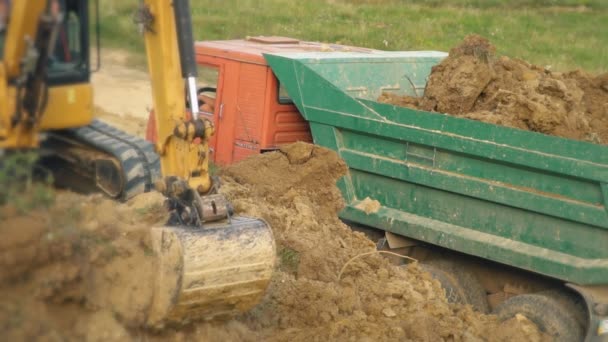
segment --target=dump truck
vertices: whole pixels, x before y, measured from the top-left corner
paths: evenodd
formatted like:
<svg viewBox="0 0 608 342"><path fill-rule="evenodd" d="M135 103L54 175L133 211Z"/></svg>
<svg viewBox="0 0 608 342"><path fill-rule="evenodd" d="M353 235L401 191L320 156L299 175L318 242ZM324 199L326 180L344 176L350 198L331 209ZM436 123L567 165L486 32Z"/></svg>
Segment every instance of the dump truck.
<svg viewBox="0 0 608 342"><path fill-rule="evenodd" d="M280 145L297 141L313 142L308 122L302 117L294 103L288 95L284 86L280 84L265 60L263 54L287 51L326 51L331 50L356 51L373 51L372 49L351 47L343 45L300 41L289 37L255 36L244 40L200 41L195 44L196 61L198 66L199 93L215 92L215 107L213 112L201 110L200 114L214 123L215 133L210 142L210 158L216 165L227 165L243 159L251 155L276 150ZM151 111L147 127L146 136L149 141L157 141L156 135L154 111Z"/></svg>
<svg viewBox="0 0 608 342"><path fill-rule="evenodd" d="M233 163L249 155L273 150L282 144L299 140L310 141L336 151L348 166L348 173L337 183L347 204L339 215L345 221L384 232L379 248L389 248L417 259L444 287L448 300L472 305L476 310L497 313L503 320L521 313L558 340L599 340L608 338L608 146L572 140L436 113L423 111L376 102L383 92L414 96L422 95L432 68L448 55L444 52L432 51L389 52L334 44L322 44L281 37L254 37L243 40L197 42L196 46L197 62L203 74L211 75L203 86L215 92L214 110L207 114L218 132L211 143L212 160L221 165Z"/></svg>

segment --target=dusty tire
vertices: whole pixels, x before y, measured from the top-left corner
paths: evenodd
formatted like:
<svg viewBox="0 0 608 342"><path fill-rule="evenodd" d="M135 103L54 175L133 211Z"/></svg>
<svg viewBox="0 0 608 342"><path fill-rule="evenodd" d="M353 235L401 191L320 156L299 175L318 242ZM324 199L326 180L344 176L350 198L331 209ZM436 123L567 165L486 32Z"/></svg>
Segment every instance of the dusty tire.
<svg viewBox="0 0 608 342"><path fill-rule="evenodd" d="M569 290L561 289L553 289L540 292L537 294L547 296L558 301L562 307L574 317L581 327L584 330L588 323L588 314L586 305L584 299L574 292Z"/></svg>
<svg viewBox="0 0 608 342"><path fill-rule="evenodd" d="M494 312L502 321L507 320L513 317L518 313L523 315L538 326L540 330L553 337L556 342L575 342L584 340L584 331L575 314L571 313L561 300L545 294L526 294L513 297L505 301L496 308Z"/></svg>
<svg viewBox="0 0 608 342"><path fill-rule="evenodd" d="M442 272L444 276L440 276L448 279L450 281L444 281L434 276L442 285L446 292L446 298L448 298L448 302L465 304L469 304L477 311L484 313L489 313L490 309L485 290L477 279L474 274L452 262L444 260L434 260L423 266L424 270L429 267ZM451 301L448 295L451 294L459 301ZM433 275L433 271L428 272Z"/></svg>
<svg viewBox="0 0 608 342"><path fill-rule="evenodd" d="M464 304L468 304L466 301L464 291L460 285L455 277L432 265L422 264L421 268L430 274L434 279L438 281L443 289L444 289L446 298L449 303Z"/></svg>

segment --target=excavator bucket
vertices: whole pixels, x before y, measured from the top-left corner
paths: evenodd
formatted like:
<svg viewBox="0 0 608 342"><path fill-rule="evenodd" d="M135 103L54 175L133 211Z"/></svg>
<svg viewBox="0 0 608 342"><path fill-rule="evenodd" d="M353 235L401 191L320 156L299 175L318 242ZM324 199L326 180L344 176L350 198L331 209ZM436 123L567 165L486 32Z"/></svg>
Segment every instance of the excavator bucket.
<svg viewBox="0 0 608 342"><path fill-rule="evenodd" d="M263 220L245 217L234 217L219 223L205 224L203 228L189 227L159 227L152 230L152 247L157 258L157 271L154 287L154 298L148 316L148 325L152 327L161 327L167 324L183 324L195 319L209 319L227 318L245 312L257 304L262 298L269 284L275 263L275 245L272 232L268 224Z"/></svg>

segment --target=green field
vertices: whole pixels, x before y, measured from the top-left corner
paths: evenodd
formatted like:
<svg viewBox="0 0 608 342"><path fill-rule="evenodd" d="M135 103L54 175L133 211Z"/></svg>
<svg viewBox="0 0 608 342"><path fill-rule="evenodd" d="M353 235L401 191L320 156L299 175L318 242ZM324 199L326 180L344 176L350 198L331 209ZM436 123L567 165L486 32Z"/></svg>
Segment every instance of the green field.
<svg viewBox="0 0 608 342"><path fill-rule="evenodd" d="M194 32L196 40L229 39L257 35L278 35L325 42L332 42L390 50L448 50L468 34L477 33L489 38L497 47L498 53L527 60L538 65L550 66L554 70L566 70L580 68L596 73L608 71L608 1L604 0L419 0L311 0L300 1L279 0L191 0ZM131 19L137 1L103 0L101 4L101 17L102 41L104 46L123 47L143 53L143 41Z"/></svg>

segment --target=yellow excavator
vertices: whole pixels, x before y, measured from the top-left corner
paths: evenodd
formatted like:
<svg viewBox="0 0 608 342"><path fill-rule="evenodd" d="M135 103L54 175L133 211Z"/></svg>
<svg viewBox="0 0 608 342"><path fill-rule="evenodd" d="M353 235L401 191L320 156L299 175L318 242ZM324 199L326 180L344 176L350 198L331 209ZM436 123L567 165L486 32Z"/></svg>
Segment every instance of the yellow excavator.
<svg viewBox="0 0 608 342"><path fill-rule="evenodd" d="M38 151L43 161L65 185L77 187L70 175L80 175L85 181L83 187L93 187L116 200L126 200L143 192L159 190L167 197L166 206L172 215L166 226L151 228L152 244L157 262L153 301L147 314L147 325L158 326L170 323L230 316L246 311L260 301L270 280L275 261L275 246L270 226L260 219L233 216L230 203L217 192L217 184L210 178L208 163L208 141L214 130L212 123L198 115L194 45L188 0L144 0L135 5L134 19L144 36L150 77L152 86L158 140L156 146L95 119L93 113L93 91L91 82L89 15L100 11L98 1L91 10L87 0L0 0L0 149L2 154L25 149Z"/></svg>

